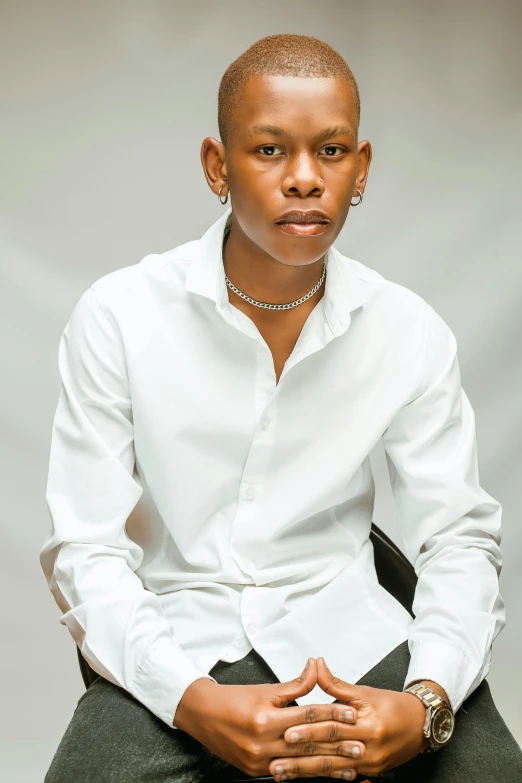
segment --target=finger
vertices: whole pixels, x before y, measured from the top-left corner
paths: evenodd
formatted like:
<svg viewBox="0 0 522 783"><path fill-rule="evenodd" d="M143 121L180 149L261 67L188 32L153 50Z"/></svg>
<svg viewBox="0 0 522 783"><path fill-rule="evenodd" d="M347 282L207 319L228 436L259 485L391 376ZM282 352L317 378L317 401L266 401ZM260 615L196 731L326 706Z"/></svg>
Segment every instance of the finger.
<svg viewBox="0 0 522 783"><path fill-rule="evenodd" d="M336 721L348 725L353 725L357 720L357 710L350 706L338 703L333 703L329 704L314 704L286 707L282 709L277 709L271 714L271 718L274 728L279 730L281 737L288 728L296 726L306 726L317 722L330 721Z"/></svg>
<svg viewBox="0 0 522 783"><path fill-rule="evenodd" d="M324 741L294 742L289 744L283 741L279 741L270 746L270 754L272 758L279 757L291 757L300 756L304 757L311 756L320 756L331 755L357 759L362 759L366 752L366 746L361 740L335 740L333 741Z"/></svg>
<svg viewBox="0 0 522 783"><path fill-rule="evenodd" d="M328 755L322 756L272 759L269 766L269 773L278 781L304 777L330 777L345 780L354 780L357 774L356 761L352 759Z"/></svg>
<svg viewBox="0 0 522 783"><path fill-rule="evenodd" d="M335 698L347 703L353 700L361 699L361 686L344 681L332 673L323 658L321 657L317 659L317 684L327 693L335 696Z"/></svg>
<svg viewBox="0 0 522 783"><path fill-rule="evenodd" d="M316 662L314 658L309 658L304 668L300 674L292 680L285 682L270 684L269 689L272 693L270 700L274 707L285 707L289 702L294 701L298 698L307 694L316 686L317 680L317 676Z"/></svg>
<svg viewBox="0 0 522 783"><path fill-rule="evenodd" d="M316 742L355 741L367 742L374 738L375 732L367 719L359 718L356 723L341 722L337 720L320 721L312 724L302 724L289 727L284 733L283 738L289 745Z"/></svg>

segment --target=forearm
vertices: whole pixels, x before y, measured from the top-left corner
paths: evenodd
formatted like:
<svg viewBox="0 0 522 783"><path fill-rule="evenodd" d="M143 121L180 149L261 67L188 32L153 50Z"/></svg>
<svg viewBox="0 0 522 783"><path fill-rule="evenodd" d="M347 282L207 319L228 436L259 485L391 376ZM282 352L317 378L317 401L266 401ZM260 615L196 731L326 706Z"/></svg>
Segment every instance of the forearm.
<svg viewBox="0 0 522 783"><path fill-rule="evenodd" d="M200 724L203 714L208 712L210 702L209 697L210 689L214 688L219 685L216 681L207 677L201 677L192 682L185 690L177 706L172 723L173 727L180 729L191 735L194 723Z"/></svg>
<svg viewBox="0 0 522 783"><path fill-rule="evenodd" d="M413 608L415 618L409 629L409 646L411 654L405 685L421 681L429 681L444 689L449 704L456 713L463 702L480 683L487 673L490 663L492 642L504 623L503 603L498 590L498 576L494 565L478 546L460 547L456 545L444 547L441 542L431 540L427 549L432 549L432 558L428 561L421 560L415 567L420 571ZM473 574L473 579L463 587L461 573Z"/></svg>
<svg viewBox="0 0 522 783"><path fill-rule="evenodd" d="M492 643L505 624L505 613L498 580L501 567L501 505L481 487L479 480L474 415L470 402L462 388L455 335L433 309L427 305L424 362L418 387L392 420L382 438L389 465L391 482L407 558L414 566L418 578L412 610L414 617L408 636L411 659L405 685L423 680L429 672L435 684L442 684L455 713L486 675L490 664Z"/></svg>

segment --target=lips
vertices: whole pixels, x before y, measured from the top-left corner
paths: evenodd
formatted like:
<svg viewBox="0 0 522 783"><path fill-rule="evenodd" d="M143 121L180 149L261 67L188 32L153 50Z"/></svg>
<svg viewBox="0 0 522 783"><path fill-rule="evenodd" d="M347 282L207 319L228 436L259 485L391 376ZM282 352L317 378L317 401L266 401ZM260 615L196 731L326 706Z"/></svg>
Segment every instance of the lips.
<svg viewBox="0 0 522 783"><path fill-rule="evenodd" d="M278 220L275 221L276 224L326 224L330 222L330 220L324 212L318 210L304 211L294 210L296 211L290 211L281 216Z"/></svg>
<svg viewBox="0 0 522 783"><path fill-rule="evenodd" d="M326 222L321 223L316 222L312 223L281 223L277 224L280 231L288 234L292 234L298 236L314 236L325 232L330 224Z"/></svg>
<svg viewBox="0 0 522 783"><path fill-rule="evenodd" d="M284 233L299 236L314 236L325 232L331 221L324 212L317 210L304 211L300 210L288 211L275 222Z"/></svg>

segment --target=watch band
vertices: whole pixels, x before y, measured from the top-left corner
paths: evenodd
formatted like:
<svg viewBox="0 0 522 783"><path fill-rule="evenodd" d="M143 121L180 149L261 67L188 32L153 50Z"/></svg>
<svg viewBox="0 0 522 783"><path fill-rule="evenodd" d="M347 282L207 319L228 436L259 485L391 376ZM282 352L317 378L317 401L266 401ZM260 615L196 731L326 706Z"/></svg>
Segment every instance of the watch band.
<svg viewBox="0 0 522 783"><path fill-rule="evenodd" d="M417 683L406 689L406 692L410 692L415 694L422 700L426 707L434 706L435 708L442 704L449 706L443 698L428 687L421 683Z"/></svg>
<svg viewBox="0 0 522 783"><path fill-rule="evenodd" d="M428 732L434 710L441 706L445 707L453 713L452 708L445 699L428 687L419 682L404 689L404 692L410 692L417 696L423 703L427 709L426 720L424 726L424 733L429 743L428 747L421 752L424 754L429 753L440 748L440 746L434 742Z"/></svg>

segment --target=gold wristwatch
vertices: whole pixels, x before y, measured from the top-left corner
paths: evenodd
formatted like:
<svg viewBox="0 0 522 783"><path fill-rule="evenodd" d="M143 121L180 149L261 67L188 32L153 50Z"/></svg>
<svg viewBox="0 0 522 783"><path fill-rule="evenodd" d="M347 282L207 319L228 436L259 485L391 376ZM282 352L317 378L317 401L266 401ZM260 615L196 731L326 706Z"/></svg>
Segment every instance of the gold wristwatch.
<svg viewBox="0 0 522 783"><path fill-rule="evenodd" d="M415 694L423 703L427 708L426 719L423 728L423 734L428 739L429 745L422 753L432 752L438 750L446 745L453 734L455 723L455 717L450 705L445 700L432 690L421 683L415 683L403 691Z"/></svg>

